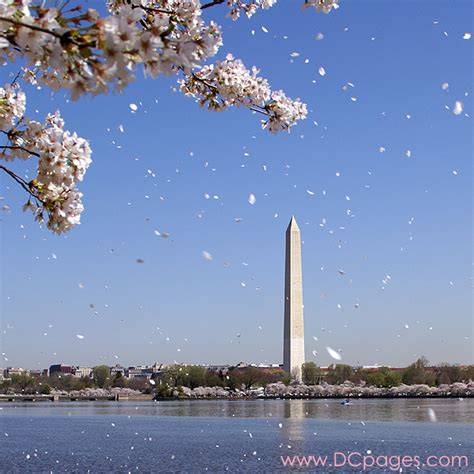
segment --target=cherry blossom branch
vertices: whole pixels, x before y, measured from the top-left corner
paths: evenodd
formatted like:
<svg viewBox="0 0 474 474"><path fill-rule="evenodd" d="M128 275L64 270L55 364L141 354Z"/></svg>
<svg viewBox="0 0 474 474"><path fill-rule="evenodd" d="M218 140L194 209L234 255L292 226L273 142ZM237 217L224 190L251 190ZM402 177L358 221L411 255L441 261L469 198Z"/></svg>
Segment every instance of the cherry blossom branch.
<svg viewBox="0 0 474 474"><path fill-rule="evenodd" d="M35 85L40 83L53 90L67 89L74 101L85 94L104 94L112 90L120 91L135 79L135 71L139 66L150 77L180 75L179 83L184 94L195 98L198 104L211 110L220 111L233 106L242 107L265 116L262 127L273 133L289 129L307 116L307 106L298 99L291 99L279 90L272 90L267 80L261 77L257 68L247 69L241 61L228 55L224 61L206 64L218 51L222 44L221 28L214 22L203 20L203 11L217 5L228 4L230 17L235 20L243 13L249 18L258 10L271 8L278 0L108 0L109 15L103 16L91 8L82 14L80 4L71 8L68 0L61 2L54 8L47 8L42 0L0 0L0 64L22 62L32 66L23 67L22 79ZM10 160L38 158L38 176L28 183L2 164L1 168L38 201L36 207L29 202L24 206L33 209L36 220L42 221L44 212L48 213L48 226L54 233L62 233L79 224L83 208L77 183L82 180L92 158L88 141L66 130L59 112L49 114L43 123L24 118L26 97L18 87L18 74L10 84L0 87L0 131L7 136L6 145L0 147L0 159ZM326 13L338 7L338 0L304 0L304 5Z"/></svg>

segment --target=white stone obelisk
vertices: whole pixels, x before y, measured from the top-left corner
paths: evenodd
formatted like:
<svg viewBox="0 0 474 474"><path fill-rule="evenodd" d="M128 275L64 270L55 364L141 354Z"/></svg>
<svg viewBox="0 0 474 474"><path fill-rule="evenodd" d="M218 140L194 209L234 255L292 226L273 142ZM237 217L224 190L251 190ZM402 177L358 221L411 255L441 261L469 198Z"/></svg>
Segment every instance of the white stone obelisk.
<svg viewBox="0 0 474 474"><path fill-rule="evenodd" d="M303 301L302 280L301 241L300 230L293 215L286 231L285 279L285 298L284 321L284 348L283 367L285 371L291 374L292 378L301 381L301 366L305 362L304 339Z"/></svg>

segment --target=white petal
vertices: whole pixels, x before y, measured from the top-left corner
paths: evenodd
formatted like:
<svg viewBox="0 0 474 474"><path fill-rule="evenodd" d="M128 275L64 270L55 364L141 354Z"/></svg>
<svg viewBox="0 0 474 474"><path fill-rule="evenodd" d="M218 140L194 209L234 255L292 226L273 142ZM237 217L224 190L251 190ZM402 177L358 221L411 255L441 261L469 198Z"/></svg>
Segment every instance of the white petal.
<svg viewBox="0 0 474 474"><path fill-rule="evenodd" d="M456 101L452 111L455 115L459 115L462 113L464 106L464 104L460 101Z"/></svg>
<svg viewBox="0 0 474 474"><path fill-rule="evenodd" d="M338 352L333 349L329 347L326 347L326 349L329 354L333 359L337 360L341 360L342 358L339 352Z"/></svg>
<svg viewBox="0 0 474 474"><path fill-rule="evenodd" d="M213 259L212 255L207 251L205 249L202 253L204 259L208 261L212 261Z"/></svg>

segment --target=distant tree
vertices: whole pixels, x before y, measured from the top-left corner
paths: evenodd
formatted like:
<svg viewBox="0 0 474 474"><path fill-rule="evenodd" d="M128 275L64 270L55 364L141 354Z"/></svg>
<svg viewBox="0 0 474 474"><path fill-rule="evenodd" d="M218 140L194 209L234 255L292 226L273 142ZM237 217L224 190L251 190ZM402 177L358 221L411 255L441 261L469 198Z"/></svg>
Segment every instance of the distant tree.
<svg viewBox="0 0 474 474"><path fill-rule="evenodd" d="M291 375L289 373L285 372L284 371L283 377L282 375L281 382L285 385L290 385L291 383Z"/></svg>
<svg viewBox="0 0 474 474"><path fill-rule="evenodd" d="M460 367L456 365L451 365L447 363L442 363L437 367L435 372L436 382L437 385L445 384L449 384L457 382L461 382L463 379L463 375Z"/></svg>
<svg viewBox="0 0 474 474"><path fill-rule="evenodd" d="M186 366L176 364L171 366L167 368L162 378L163 381L167 383L172 387L176 387L179 385L186 385L183 383L186 376L187 371L186 370Z"/></svg>
<svg viewBox="0 0 474 474"><path fill-rule="evenodd" d="M147 382L145 379L141 378L132 378L127 381L127 387L133 390L141 391L145 391L147 387Z"/></svg>
<svg viewBox="0 0 474 474"><path fill-rule="evenodd" d="M350 380L350 381L356 384L360 384L363 381L365 381L366 374L366 370L362 369L358 369L351 375Z"/></svg>
<svg viewBox="0 0 474 474"><path fill-rule="evenodd" d="M332 384L340 384L346 381L351 379L352 374L352 370L351 366L344 364L337 364L333 370L329 371L327 375L326 374L326 379L327 383Z"/></svg>
<svg viewBox="0 0 474 474"><path fill-rule="evenodd" d="M46 383L42 383L39 392L44 395L48 395L51 393L51 389L52 390L50 385Z"/></svg>
<svg viewBox="0 0 474 474"><path fill-rule="evenodd" d="M182 385L188 387L192 389L200 386L204 386L206 381L206 377L208 370L204 367L192 365L193 366L186 366L186 371L183 383Z"/></svg>
<svg viewBox="0 0 474 474"><path fill-rule="evenodd" d="M390 370L385 374L385 381L384 386L388 388L394 387L398 387L401 383L402 382L402 378L401 373Z"/></svg>
<svg viewBox="0 0 474 474"><path fill-rule="evenodd" d="M106 365L100 365L93 368L93 380L95 385L100 388L104 388L109 384L110 380L110 368Z"/></svg>
<svg viewBox="0 0 474 474"><path fill-rule="evenodd" d="M370 385L372 385L376 387L383 387L385 384L385 374L380 371L375 371L377 372L372 372L367 374L365 378L365 381Z"/></svg>
<svg viewBox="0 0 474 474"><path fill-rule="evenodd" d="M435 385L435 374L428 370L429 362L423 355L415 362L409 366L403 371L402 378L402 382L407 385L416 384L420 384Z"/></svg>
<svg viewBox="0 0 474 474"><path fill-rule="evenodd" d="M314 362L307 362L302 365L302 380L304 384L309 385L315 385L320 383L322 375L321 371Z"/></svg>
<svg viewBox="0 0 474 474"><path fill-rule="evenodd" d="M70 378L72 382L72 387L70 387L74 390L82 390L88 388L92 386L92 380L89 378L91 377L83 376L79 378L80 379L69 377Z"/></svg>
<svg viewBox="0 0 474 474"><path fill-rule="evenodd" d="M24 373L20 373L22 374L15 374L11 375L11 380L13 387L18 389L23 392L28 391L28 390L33 388L36 384L36 380L28 374Z"/></svg>
<svg viewBox="0 0 474 474"><path fill-rule="evenodd" d="M155 392L157 397L171 397L173 394L172 386L171 388L167 383L163 383L156 388ZM182 386L180 386L176 388L178 389Z"/></svg>
<svg viewBox="0 0 474 474"><path fill-rule="evenodd" d="M465 382L474 381L474 365L468 365L470 366L463 367L461 370L461 376L463 381Z"/></svg>
<svg viewBox="0 0 474 474"><path fill-rule="evenodd" d="M11 380L4 380L0 385L0 390L5 394L9 393L10 390L11 392L11 384L12 386Z"/></svg>
<svg viewBox="0 0 474 474"><path fill-rule="evenodd" d="M265 387L269 384L271 383L284 382L287 376L286 372L285 372L281 369L276 369L278 370L265 371L263 372L262 377L260 380L261 385Z"/></svg>
<svg viewBox="0 0 474 474"><path fill-rule="evenodd" d="M225 384L223 376L219 376L219 373L210 370L206 370L205 376L204 385L208 387L221 386L222 388Z"/></svg>
<svg viewBox="0 0 474 474"><path fill-rule="evenodd" d="M362 379L369 384L378 387L383 387L387 388L399 386L401 382L401 374L392 370L388 367L382 367L375 371L370 371L364 370L360 372L361 381Z"/></svg>
<svg viewBox="0 0 474 474"><path fill-rule="evenodd" d="M232 389L242 389L249 390L254 384L258 384L262 387L262 382L264 377L262 375L262 371L256 368L252 367L246 368L236 368L229 370L228 375L229 377L228 382L228 386Z"/></svg>
<svg viewBox="0 0 474 474"><path fill-rule="evenodd" d="M123 388L126 386L126 381L121 372L117 372L112 382L112 386L114 387Z"/></svg>
<svg viewBox="0 0 474 474"><path fill-rule="evenodd" d="M54 389L59 390L69 391L72 390L73 386L73 377L70 375L62 375L58 373L55 373L49 377L49 382L48 382Z"/></svg>

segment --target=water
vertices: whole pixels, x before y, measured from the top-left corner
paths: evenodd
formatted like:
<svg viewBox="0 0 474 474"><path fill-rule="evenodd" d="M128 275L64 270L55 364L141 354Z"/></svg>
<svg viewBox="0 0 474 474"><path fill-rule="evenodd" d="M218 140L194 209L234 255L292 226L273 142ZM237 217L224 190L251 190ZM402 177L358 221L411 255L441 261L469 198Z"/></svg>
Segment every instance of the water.
<svg viewBox="0 0 474 474"><path fill-rule="evenodd" d="M338 400L314 400L147 402L4 403L0 405L0 472L206 472L237 472L292 472L300 470L308 472L398 472L402 456L419 457L419 469L403 467L403 472L474 472L474 437L472 424L474 420L474 400L436 399L402 399L398 400L356 400L352 406L342 406ZM284 467L282 459L295 456L328 456L325 467ZM444 468L427 468L422 465L430 455L439 457L430 461L450 464ZM362 469L363 455L369 465L376 457L383 467ZM452 456L463 456L471 466L455 466ZM354 453L351 458L354 468L348 465L348 455ZM328 466L335 461L341 467Z"/></svg>

